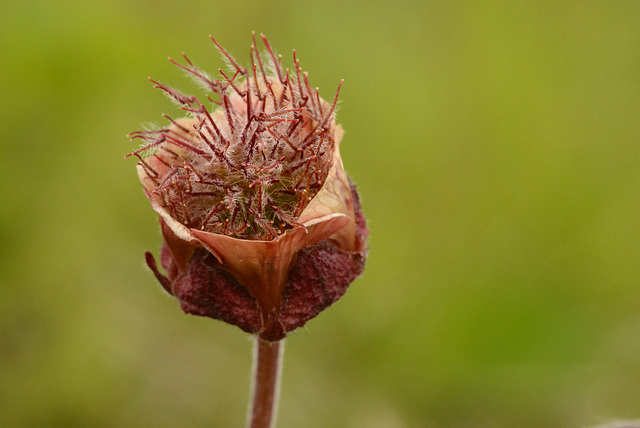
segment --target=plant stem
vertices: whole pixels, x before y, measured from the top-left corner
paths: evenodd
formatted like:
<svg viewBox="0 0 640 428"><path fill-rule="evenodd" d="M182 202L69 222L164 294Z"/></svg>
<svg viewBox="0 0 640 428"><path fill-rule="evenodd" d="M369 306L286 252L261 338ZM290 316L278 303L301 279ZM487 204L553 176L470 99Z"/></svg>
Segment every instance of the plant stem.
<svg viewBox="0 0 640 428"><path fill-rule="evenodd" d="M275 342L268 342L263 340L256 336L255 339L253 362L252 387L252 403L250 408L249 417L247 428L271 428L275 426L275 422L277 409L283 350L283 340Z"/></svg>

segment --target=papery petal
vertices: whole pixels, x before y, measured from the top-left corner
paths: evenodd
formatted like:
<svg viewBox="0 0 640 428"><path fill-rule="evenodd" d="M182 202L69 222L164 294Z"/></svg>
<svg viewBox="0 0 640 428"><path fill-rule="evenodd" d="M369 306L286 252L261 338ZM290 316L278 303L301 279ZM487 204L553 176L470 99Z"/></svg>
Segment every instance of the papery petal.
<svg viewBox="0 0 640 428"><path fill-rule="evenodd" d="M164 222L178 238L190 242L195 242L196 240L191 233L189 228L188 228L174 218L167 210L163 199L157 194L152 191L147 190L145 185L144 191L151 204L152 209L158 213ZM143 184L144 187L145 181L150 179L142 167L138 166L138 173Z"/></svg>
<svg viewBox="0 0 640 428"><path fill-rule="evenodd" d="M185 240L177 236L171 228L162 217L160 217L161 231L166 244L173 257L174 265L178 272L169 272L169 275L172 277L179 273L183 273L187 270L188 264L195 249L201 245L194 239L191 241Z"/></svg>
<svg viewBox="0 0 640 428"><path fill-rule="evenodd" d="M350 182L344 169L339 151L339 144L343 134L342 128L339 124L336 128L333 163L323 186L303 211L297 221L307 226L312 225L329 215L339 213L348 217L351 221L347 225L330 238L339 248L349 251L360 251L355 235L355 216Z"/></svg>
<svg viewBox="0 0 640 428"><path fill-rule="evenodd" d="M286 284L277 304L277 310L265 313L247 287L240 283L227 264L221 263L210 249L198 248L192 253L186 272L180 272L175 265L179 262L173 257L166 240L161 253L162 265L169 274L169 279L158 272L152 257L147 254L147 262L162 285L180 301L181 308L187 313L219 319L239 327L246 332L259 335L263 340L271 341L280 340L289 332L302 326L341 297L351 282L363 272L367 251L364 243L368 233L356 190L352 185L352 196L355 214L357 240L362 249L356 252L350 252L338 248L329 240L325 239L300 249L295 255L294 260L287 273ZM229 258L242 257L232 253L234 240L230 240ZM324 232L319 229L314 232L325 234L333 232L329 226ZM254 293L261 290L252 282ZM312 236L306 239L318 239Z"/></svg>
<svg viewBox="0 0 640 428"><path fill-rule="evenodd" d="M282 293L286 284L286 279L298 251L303 248L314 244L335 234L350 223L350 218L343 214L335 213L316 220L306 228L300 227L288 231L272 241L243 240L217 234L192 229L191 231L204 247L212 253L236 278L245 287L257 301L263 315L264 329L280 327L270 325L273 320L277 320L281 304Z"/></svg>
<svg viewBox="0 0 640 428"><path fill-rule="evenodd" d="M138 176L143 186L144 191L151 204L153 210L159 214L164 222L173 232L180 239L194 243L195 239L191 234L188 228L176 220L169 212L166 208L166 202L156 191L159 184L156 178L150 176L147 170L141 163L136 166ZM153 170L157 172L159 177L163 177L171 171L171 164L182 164L183 160L174 156L183 150L176 146L172 146L173 154L163 149L157 154L163 156L162 160L157 156L149 157L146 162ZM172 124L168 132L186 139L189 137L189 133L185 132L182 128L189 130L197 123L197 120L192 118L183 118L175 121L180 127Z"/></svg>

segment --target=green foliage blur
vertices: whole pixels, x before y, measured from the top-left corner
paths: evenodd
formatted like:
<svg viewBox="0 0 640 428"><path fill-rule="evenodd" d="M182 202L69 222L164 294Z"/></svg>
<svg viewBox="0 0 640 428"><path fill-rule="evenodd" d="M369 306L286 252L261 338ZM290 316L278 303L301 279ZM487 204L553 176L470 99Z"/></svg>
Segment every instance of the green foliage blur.
<svg viewBox="0 0 640 428"><path fill-rule="evenodd" d="M340 428L463 427L583 427L618 419L640 419L640 2L635 0L578 2L442 1L252 1L5 1L0 19L0 118L0 427L243 427L251 366L251 340L237 328L182 313L174 300L166 296L143 264L143 252L160 248L159 228L135 174L135 160L122 158L138 146L124 136L149 122L164 123L161 113L180 116L175 107L145 79L149 76L191 92L196 87L165 59L182 53L213 74L223 64L208 35L213 34L242 64L247 64L252 30L265 33L290 66L292 48L325 98L331 98L341 78L345 78L338 117L346 131L342 149L345 167L359 187L371 230L369 266L341 301L287 340L278 427Z"/></svg>

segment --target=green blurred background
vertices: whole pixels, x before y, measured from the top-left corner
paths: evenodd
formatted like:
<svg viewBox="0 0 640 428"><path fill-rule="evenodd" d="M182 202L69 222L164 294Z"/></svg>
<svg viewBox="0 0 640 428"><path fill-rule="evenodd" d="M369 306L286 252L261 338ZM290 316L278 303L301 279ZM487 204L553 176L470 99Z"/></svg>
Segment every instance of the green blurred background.
<svg viewBox="0 0 640 428"><path fill-rule="evenodd" d="M186 1L61 1L4 2L0 19L1 89L0 210L0 427L239 427L244 425L252 342L238 328L183 314L143 266L143 252L161 246L157 222L136 178L133 160L122 157L137 146L124 136L147 122L163 123L162 112L177 116L175 108L146 79L148 75L188 91L194 88L165 58L185 52L199 65L214 72L222 63L207 35L212 34L246 65L252 31L265 32L290 67L292 48L325 98L331 98L340 79L345 78L339 120L347 131L342 147L345 166L359 187L371 230L368 268L339 303L288 338L278 427L582 427L621 418L640 418L640 145L640 1L535 2L485 1Z"/></svg>

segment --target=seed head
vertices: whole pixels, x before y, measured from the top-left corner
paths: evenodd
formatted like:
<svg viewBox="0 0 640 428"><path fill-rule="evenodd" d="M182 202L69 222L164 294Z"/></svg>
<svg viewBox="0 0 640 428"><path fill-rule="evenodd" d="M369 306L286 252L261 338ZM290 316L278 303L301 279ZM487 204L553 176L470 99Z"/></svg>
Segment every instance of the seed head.
<svg viewBox="0 0 640 428"><path fill-rule="evenodd" d="M172 61L199 81L215 95L208 103L219 106L211 111L195 96L182 94L174 89L154 81L154 87L162 90L191 115L186 119L170 120L170 125L164 129L132 133L132 138L141 138L146 144L131 154L140 158L139 175L154 205L164 208L169 216L188 228L244 239L272 240L291 228L303 225L297 220L324 183L332 166L337 135L335 121L335 110L338 92L331 105L320 98L317 89L312 89L295 56L295 73L284 71L267 40L263 37L269 57L263 61L254 42L251 48L252 66L250 70L239 66L223 48L216 44L230 65L233 73L219 70L223 80L213 79L197 68L184 54L186 65ZM267 74L266 69L274 69L275 75Z"/></svg>
<svg viewBox="0 0 640 428"><path fill-rule="evenodd" d="M294 71L285 70L266 38L262 36L267 53L260 55L254 35L250 52L251 68L244 68L212 38L231 71L218 70L221 78L214 79L199 69L183 54L185 63L172 62L189 74L209 92L205 102L153 80L153 84L187 112L187 117L175 120L165 115L170 124L162 129L132 133L130 138L143 140L143 146L129 155L138 157L138 175L154 210L159 213L165 242L162 263L168 273L168 278L160 273L152 256L147 254L147 262L167 291L179 298L185 311L222 319L270 340L277 340L290 330L305 323L318 305L286 324L283 298L300 254L322 243L349 256L357 254L360 259L343 289L361 272L366 254L364 243L367 232L354 189L344 171L338 149L344 131L334 121L341 82L331 104L322 99L317 88L313 89L294 52ZM343 292L322 303L325 308ZM347 280L338 273L342 285ZM213 280L210 272L219 272ZM215 302L215 310L211 309L210 301Z"/></svg>

